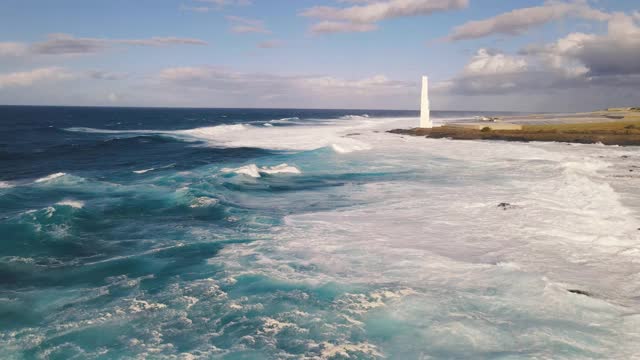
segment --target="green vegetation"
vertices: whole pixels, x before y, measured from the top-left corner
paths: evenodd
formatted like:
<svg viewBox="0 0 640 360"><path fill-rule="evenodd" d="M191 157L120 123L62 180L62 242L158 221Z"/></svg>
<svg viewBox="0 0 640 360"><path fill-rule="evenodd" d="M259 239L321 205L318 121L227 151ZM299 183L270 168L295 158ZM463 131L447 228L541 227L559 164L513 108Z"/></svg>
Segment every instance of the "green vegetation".
<svg viewBox="0 0 640 360"><path fill-rule="evenodd" d="M523 132L549 132L574 134L578 133L583 134L617 134L615 133L627 134L627 130L637 129L640 135L640 116L638 117L625 117L624 121L597 123L556 124L532 125L525 125L523 128Z"/></svg>

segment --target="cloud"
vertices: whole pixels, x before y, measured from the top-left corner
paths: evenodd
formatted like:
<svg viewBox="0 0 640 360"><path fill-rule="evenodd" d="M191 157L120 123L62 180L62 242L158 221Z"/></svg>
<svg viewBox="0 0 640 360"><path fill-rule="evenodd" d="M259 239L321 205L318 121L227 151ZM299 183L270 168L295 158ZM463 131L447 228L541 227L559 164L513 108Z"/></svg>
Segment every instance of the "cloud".
<svg viewBox="0 0 640 360"><path fill-rule="evenodd" d="M201 13L206 13L212 10L210 7L204 6L191 6L181 5L179 10L196 12Z"/></svg>
<svg viewBox="0 0 640 360"><path fill-rule="evenodd" d="M539 56L555 66L578 63L583 65L587 74L593 76L628 75L640 74L640 28L631 16L621 13L615 13L609 21L607 34L601 35L578 33L572 33L550 45L540 46L529 46L523 50L521 54Z"/></svg>
<svg viewBox="0 0 640 360"><path fill-rule="evenodd" d="M198 39L174 37L154 37L146 39L115 39L85 38L77 37L67 34L57 33L59 34L49 34L46 40L44 41L31 44L10 42L0 43L0 56L52 55L66 55L89 54L103 51L111 47L120 45L125 46L144 46L157 47L175 45L207 45L207 42Z"/></svg>
<svg viewBox="0 0 640 360"><path fill-rule="evenodd" d="M46 68L40 68L29 71L0 74L0 89L12 87L27 87L39 82L62 80L74 77L64 69L56 67L48 67Z"/></svg>
<svg viewBox="0 0 640 360"><path fill-rule="evenodd" d="M335 21L322 21L311 26L310 31L315 34L330 33L355 32L367 32L372 31L377 29L377 26L375 24L363 23L354 23Z"/></svg>
<svg viewBox="0 0 640 360"><path fill-rule="evenodd" d="M67 54L82 54L98 52L114 45L143 46L150 46L154 47L174 45L207 45L207 42L197 39L173 37L154 37L147 39L111 39L89 38L80 38L67 34L50 34L46 41L33 44L31 47L31 52L38 54L54 55Z"/></svg>
<svg viewBox="0 0 640 360"><path fill-rule="evenodd" d="M493 53L486 49L480 49L477 53L465 67L463 71L464 75L494 75L518 73L527 71L528 67L526 59L509 56L501 53Z"/></svg>
<svg viewBox="0 0 640 360"><path fill-rule="evenodd" d="M235 16L227 16L226 18L232 23L231 31L235 33L262 33L267 34L272 32L266 28L263 21L252 19Z"/></svg>
<svg viewBox="0 0 640 360"><path fill-rule="evenodd" d="M591 8L585 1L578 0L571 2L547 1L541 6L518 9L483 20L469 22L455 28L446 39L454 41L479 38L496 34L515 35L521 34L534 27L540 26L553 21L557 21L569 17L574 17L597 21L606 21L610 19L611 15L596 9Z"/></svg>
<svg viewBox="0 0 640 360"><path fill-rule="evenodd" d="M96 70L92 70L87 73L88 77L92 79L99 80L120 80L124 79L128 77L128 74L124 73L112 72Z"/></svg>
<svg viewBox="0 0 640 360"><path fill-rule="evenodd" d="M391 81L387 77L380 75L358 80L347 80L329 76L288 76L269 74L236 72L223 68L203 66L199 67L179 67L163 69L157 77L162 80L185 86L206 86L212 88L218 88L222 91L229 89L225 86L231 84L230 88L238 88L238 85L267 86L278 85L274 87L288 86L308 89L329 88L336 90L341 89L365 89L370 90L375 87L382 88L395 88L407 86L408 83Z"/></svg>
<svg viewBox="0 0 640 360"><path fill-rule="evenodd" d="M245 6L253 4L250 0L193 0L199 3L209 4L206 6L193 6L181 5L180 8L182 10L204 13L211 11L218 11L222 9L227 6Z"/></svg>
<svg viewBox="0 0 640 360"><path fill-rule="evenodd" d="M568 89L583 91L588 88L597 88L603 93L610 93L624 88L634 90L640 85L640 29L631 15L618 13L612 14L608 22L608 32L602 35L579 33L572 33L550 44L529 46L520 51L520 55L510 55L481 49L473 56L460 74L452 79L435 85L437 91L453 94L474 95L525 93L532 94L552 93L559 90ZM581 96L575 92L574 97Z"/></svg>
<svg viewBox="0 0 640 360"><path fill-rule="evenodd" d="M28 52L28 46L22 43L12 42L0 42L0 57L17 57L22 56Z"/></svg>
<svg viewBox="0 0 640 360"><path fill-rule="evenodd" d="M171 95L173 100L184 106L251 106L320 107L369 108L396 107L399 100L413 104L417 98L417 82L395 81L381 75L352 80L332 76L312 75L295 75L291 76L274 74L237 72L229 69L209 66L179 67L163 69L156 77L156 87Z"/></svg>
<svg viewBox="0 0 640 360"><path fill-rule="evenodd" d="M231 5L240 6L244 6L251 5L253 1L249 0L194 0L201 3L207 3L222 7Z"/></svg>
<svg viewBox="0 0 640 360"><path fill-rule="evenodd" d="M510 96L525 95L536 99L545 98L557 108L564 102L571 105L571 109L584 108L589 103L580 101L581 98L588 98L600 104L620 104L624 102L634 103L640 100L637 90L640 84L640 25L635 18L635 14L614 13L606 15L607 32L603 34L591 34L579 32L571 33L549 44L538 44L527 46L516 55L480 49L457 76L434 85L434 93L471 97L486 98L493 95ZM603 20L599 13L588 13L594 19Z"/></svg>
<svg viewBox="0 0 640 360"><path fill-rule="evenodd" d="M277 48L283 46L283 42L279 40L266 40L266 41L259 42L257 46L260 48L266 49Z"/></svg>
<svg viewBox="0 0 640 360"><path fill-rule="evenodd" d="M315 24L311 29L312 32L322 33L335 32L344 32L353 31L358 32L375 30L373 23L388 19L410 16L429 15L433 13L464 8L468 6L468 0L385 0L383 1L347 1L353 3L363 3L359 5L344 7L317 6L307 9L300 14L303 16L324 20L323 23Z"/></svg>
<svg viewBox="0 0 640 360"><path fill-rule="evenodd" d="M301 14L304 16L318 18L328 20L339 20L360 23L370 23L392 18L422 15L428 15L436 12L463 8L468 6L468 0L386 0L388 1L373 2L362 5L345 8L341 8L322 6L317 6L306 10Z"/></svg>

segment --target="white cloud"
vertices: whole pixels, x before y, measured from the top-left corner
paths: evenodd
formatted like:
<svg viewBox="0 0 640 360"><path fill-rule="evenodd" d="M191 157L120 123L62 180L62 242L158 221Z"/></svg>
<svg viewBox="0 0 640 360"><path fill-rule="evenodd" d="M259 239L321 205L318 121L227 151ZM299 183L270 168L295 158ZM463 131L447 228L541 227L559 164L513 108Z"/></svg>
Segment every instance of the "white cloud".
<svg viewBox="0 0 640 360"><path fill-rule="evenodd" d="M204 66L200 67L180 67L163 69L158 75L161 80L167 81L186 86L205 86L225 91L224 85L242 85L255 86L260 84L269 86L278 85L275 87L290 86L310 90L322 88L330 88L334 90L345 89L364 89L383 88L387 89L407 87L409 83L393 81L382 75L356 80L349 80L328 76L286 76L270 74L236 72L223 68Z"/></svg>
<svg viewBox="0 0 640 360"><path fill-rule="evenodd" d="M468 6L468 0L388 0L386 1L374 2L362 5L345 8L318 6L308 9L301 14L304 16L318 18L328 20L338 20L359 23L370 23L392 18L408 16L427 15L436 12L463 8Z"/></svg>
<svg viewBox="0 0 640 360"><path fill-rule="evenodd" d="M427 15L437 12L466 8L468 5L468 0L384 0L382 1L348 1L365 4L346 7L315 6L304 11L300 15L327 21L324 23L316 24L311 30L321 30L315 32L345 32L351 30L359 32L373 30L373 23L388 19L410 16Z"/></svg>
<svg viewBox="0 0 640 360"><path fill-rule="evenodd" d="M640 26L635 24L631 16L621 13L615 13L609 21L607 34L601 35L578 33L572 33L550 45L542 46L531 46L523 50L523 54L539 56L555 66L564 66L568 64L581 64L590 76L600 76L640 74Z"/></svg>
<svg viewBox="0 0 640 360"><path fill-rule="evenodd" d="M29 71L0 74L0 89L12 87L23 87L30 86L36 83L46 81L52 81L68 79L72 77L72 75L62 68L54 67L49 67L45 68L40 68Z"/></svg>
<svg viewBox="0 0 640 360"><path fill-rule="evenodd" d="M608 32L603 35L579 33L572 33L550 44L530 46L522 50L518 56L492 52L482 49L472 58L459 75L450 80L436 85L436 90L445 93L479 96L493 94L533 94L544 95L567 89L572 89L577 92L568 95L578 98L588 89L598 89L603 95L603 99L616 100L607 94L617 94L621 91L627 91L627 97L634 98L628 91L635 93L635 98L639 98L636 90L640 84L640 27L634 21L632 16L621 13L611 14L608 24Z"/></svg>
<svg viewBox="0 0 640 360"><path fill-rule="evenodd" d="M272 32L266 28L263 21L252 19L235 16L227 16L226 18L232 23L231 31L235 33L262 33L267 34Z"/></svg>
<svg viewBox="0 0 640 360"><path fill-rule="evenodd" d="M218 11L228 6L244 6L251 5L252 2L249 0L193 0L199 3L209 4L205 6L193 6L181 5L180 9L183 10L205 13L211 11Z"/></svg>
<svg viewBox="0 0 640 360"><path fill-rule="evenodd" d="M49 34L45 41L30 44L13 42L0 43L0 56L52 55L68 55L87 54L99 52L111 47L120 45L129 46L145 46L156 47L176 45L207 45L207 42L199 39L174 37L154 37L146 39L116 39L86 38L76 37L72 35L59 33L60 34Z"/></svg>
<svg viewBox="0 0 640 360"><path fill-rule="evenodd" d="M181 5L180 8L180 10L187 11L189 11L201 13L206 13L212 10L210 7L206 6L191 6Z"/></svg>
<svg viewBox="0 0 640 360"><path fill-rule="evenodd" d="M0 57L17 57L22 56L28 52L28 48L25 44L16 42L0 42Z"/></svg>
<svg viewBox="0 0 640 360"><path fill-rule="evenodd" d="M227 6L231 5L240 6L244 6L252 4L252 0L195 0L195 1L203 3L207 3L212 4L218 6Z"/></svg>
<svg viewBox="0 0 640 360"><path fill-rule="evenodd" d="M275 48L282 47L284 43L282 41L278 40L266 40L266 41L259 42L257 46L260 48L266 49L270 49Z"/></svg>
<svg viewBox="0 0 640 360"><path fill-rule="evenodd" d="M87 73L88 77L93 79L100 80L120 80L124 79L128 77L128 74L124 73L116 72L103 71L97 70L92 70Z"/></svg>
<svg viewBox="0 0 640 360"><path fill-rule="evenodd" d="M89 38L81 38L66 34L50 34L46 41L33 44L30 49L32 53L49 55L68 54L82 54L98 52L114 45L143 46L154 46L152 47L175 45L207 45L206 41L190 38L168 37L154 37L147 39L111 39Z"/></svg>
<svg viewBox="0 0 640 360"><path fill-rule="evenodd" d="M174 101L180 101L180 105L204 106L249 106L322 107L369 108L398 107L398 101L413 104L417 98L417 82L395 81L381 75L359 79L345 79L332 76L304 75L289 76L285 75L257 73L244 73L223 68L202 66L203 67L181 67L165 69L158 74L156 87L174 96Z"/></svg>
<svg viewBox="0 0 640 360"><path fill-rule="evenodd" d="M583 0L577 0L570 2L548 1L541 6L518 9L483 20L469 22L455 28L451 34L446 38L449 40L459 40L479 38L496 34L517 35L523 33L533 27L540 26L553 21L557 21L569 17L575 17L597 21L606 21L610 19L611 15L591 7Z"/></svg>
<svg viewBox="0 0 640 360"><path fill-rule="evenodd" d="M367 32L372 31L377 29L377 26L375 24L363 23L355 23L336 21L322 21L311 26L310 31L315 34L330 33L355 32Z"/></svg>
<svg viewBox="0 0 640 360"><path fill-rule="evenodd" d="M528 63L525 59L506 55L501 53L492 54L488 49L480 49L477 53L465 67L463 71L464 75L494 75L518 73L527 71L528 67Z"/></svg>

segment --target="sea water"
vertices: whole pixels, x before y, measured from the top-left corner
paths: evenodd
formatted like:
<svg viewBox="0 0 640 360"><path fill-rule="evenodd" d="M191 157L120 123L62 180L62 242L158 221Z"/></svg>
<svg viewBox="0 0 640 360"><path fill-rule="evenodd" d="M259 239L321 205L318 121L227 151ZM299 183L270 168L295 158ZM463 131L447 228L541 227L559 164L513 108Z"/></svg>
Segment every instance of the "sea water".
<svg viewBox="0 0 640 360"><path fill-rule="evenodd" d="M640 154L636 147L439 140L388 134L385 130L417 126L418 112L225 109L138 109L39 107L0 107L0 358L5 359L210 359L522 359L629 359L640 355L640 191ZM433 112L436 124L483 114L475 112Z"/></svg>

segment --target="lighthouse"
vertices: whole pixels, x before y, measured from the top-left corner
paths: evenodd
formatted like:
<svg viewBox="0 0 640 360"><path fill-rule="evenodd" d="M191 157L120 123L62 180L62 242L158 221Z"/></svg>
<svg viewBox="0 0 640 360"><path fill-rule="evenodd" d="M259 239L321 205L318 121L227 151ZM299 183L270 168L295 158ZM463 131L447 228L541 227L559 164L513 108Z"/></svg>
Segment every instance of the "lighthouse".
<svg viewBox="0 0 640 360"><path fill-rule="evenodd" d="M433 124L430 118L430 107L428 85L428 77L423 75L422 80L421 107L420 122L420 128L432 128Z"/></svg>

